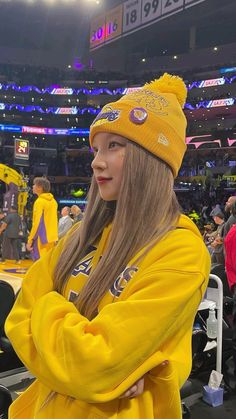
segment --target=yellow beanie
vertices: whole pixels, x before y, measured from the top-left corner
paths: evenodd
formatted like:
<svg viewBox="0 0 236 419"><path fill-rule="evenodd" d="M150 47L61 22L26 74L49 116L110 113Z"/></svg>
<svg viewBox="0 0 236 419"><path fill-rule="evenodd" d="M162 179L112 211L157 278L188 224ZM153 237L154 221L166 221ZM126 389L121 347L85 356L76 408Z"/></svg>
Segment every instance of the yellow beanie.
<svg viewBox="0 0 236 419"><path fill-rule="evenodd" d="M90 144L92 145L94 136L99 132L110 132L124 137L138 144L167 163L171 168L175 177L177 176L186 148L185 140L186 126L186 118L182 109L185 103L187 93L187 89L183 81L180 77L170 75L166 73L158 79L146 84L138 90L125 95L117 101L105 105L92 124L90 130Z"/></svg>

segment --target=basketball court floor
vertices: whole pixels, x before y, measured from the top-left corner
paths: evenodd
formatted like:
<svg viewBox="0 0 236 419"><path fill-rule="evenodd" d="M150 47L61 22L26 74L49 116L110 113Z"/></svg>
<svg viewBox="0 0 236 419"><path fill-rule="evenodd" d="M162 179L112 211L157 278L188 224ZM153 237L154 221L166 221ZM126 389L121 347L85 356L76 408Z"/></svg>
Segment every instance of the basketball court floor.
<svg viewBox="0 0 236 419"><path fill-rule="evenodd" d="M0 279L5 281L11 284L14 289L15 293L19 290L21 285L22 279L26 273L29 268L33 263L31 260L22 260L20 264L14 264L14 262L9 260L6 260L5 264L1 263L0 264Z"/></svg>

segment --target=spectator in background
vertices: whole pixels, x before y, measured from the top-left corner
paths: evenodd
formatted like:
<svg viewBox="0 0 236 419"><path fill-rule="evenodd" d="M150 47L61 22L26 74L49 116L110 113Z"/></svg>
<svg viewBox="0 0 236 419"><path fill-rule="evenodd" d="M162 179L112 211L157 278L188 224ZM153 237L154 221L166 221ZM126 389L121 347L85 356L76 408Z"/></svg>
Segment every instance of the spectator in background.
<svg viewBox="0 0 236 419"><path fill-rule="evenodd" d="M222 231L222 237L225 238L227 234L230 230L232 226L236 223L236 216L232 214L232 206L236 201L236 196L230 196L227 201L224 209L226 213L226 214L230 214L229 218L228 219L224 225L224 227Z"/></svg>
<svg viewBox="0 0 236 419"><path fill-rule="evenodd" d="M214 214L218 212L222 212L222 210L220 204L216 204L212 210L210 214L211 217L214 217Z"/></svg>
<svg viewBox="0 0 236 419"><path fill-rule="evenodd" d="M33 209L33 216L32 227L28 239L27 250L31 252L34 260L38 259L48 252L50 249L54 247L58 239L58 228L57 207L57 203L53 196L50 192L50 182L44 177L35 177L33 184L33 193L39 196L38 197L34 204Z"/></svg>
<svg viewBox="0 0 236 419"><path fill-rule="evenodd" d="M201 216L205 225L206 224L208 223L210 218L209 215L209 204L205 202L203 205L201 212Z"/></svg>
<svg viewBox="0 0 236 419"><path fill-rule="evenodd" d="M19 250L18 244L19 238L19 234L21 219L17 211L16 207L12 206L10 209L10 213L5 217L1 225L0 230L0 236L5 231L3 240L2 251L2 263L5 263L5 259L15 259L15 263L20 263Z"/></svg>
<svg viewBox="0 0 236 419"><path fill-rule="evenodd" d="M212 234L213 240L211 244L210 245L213 250L212 253L211 257L212 263L224 264L224 246L223 242L222 233L224 226L224 215L221 210L217 208L211 212L214 221L217 226L218 226L216 230Z"/></svg>
<svg viewBox="0 0 236 419"><path fill-rule="evenodd" d="M76 205L72 205L71 210L71 212L74 222L75 223L82 220L83 216L83 214L80 208Z"/></svg>
<svg viewBox="0 0 236 419"><path fill-rule="evenodd" d="M70 216L70 209L67 205L66 207L63 207L61 211L61 218L59 219L58 230L58 237L59 239L65 235L68 230L72 227L73 223L73 221Z"/></svg>

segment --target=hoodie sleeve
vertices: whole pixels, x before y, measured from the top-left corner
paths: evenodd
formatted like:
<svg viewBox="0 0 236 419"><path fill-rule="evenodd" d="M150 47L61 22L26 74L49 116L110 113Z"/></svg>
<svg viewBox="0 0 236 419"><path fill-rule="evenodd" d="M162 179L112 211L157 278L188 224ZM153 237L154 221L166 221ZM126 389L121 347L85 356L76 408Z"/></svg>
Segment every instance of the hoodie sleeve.
<svg viewBox="0 0 236 419"><path fill-rule="evenodd" d="M53 259L48 256L35 264L23 282L22 290L17 299L15 305L6 322L6 332L20 358L27 367L41 382L54 391L87 402L105 402L117 398L139 378L168 358L163 349L166 342L182 330L184 335L188 331L190 336L194 317L206 287L209 264L205 256L205 273L168 270L158 271L156 263L136 277L132 279L118 302L106 305L91 322L79 313L73 303L67 301L63 296L52 290L51 272Z"/></svg>
<svg viewBox="0 0 236 419"><path fill-rule="evenodd" d="M43 209L39 199L37 199L34 204L33 209L33 218L32 227L30 233L28 237L28 243L30 243L31 244L35 237L40 223L41 218L43 214Z"/></svg>

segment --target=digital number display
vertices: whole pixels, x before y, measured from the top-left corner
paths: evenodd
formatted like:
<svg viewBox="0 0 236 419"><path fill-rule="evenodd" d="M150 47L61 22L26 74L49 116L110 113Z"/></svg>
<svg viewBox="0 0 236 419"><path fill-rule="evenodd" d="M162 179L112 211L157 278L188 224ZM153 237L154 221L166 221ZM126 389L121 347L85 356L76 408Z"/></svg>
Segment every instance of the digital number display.
<svg viewBox="0 0 236 419"><path fill-rule="evenodd" d="M15 139L15 158L19 158L28 160L29 158L29 141L27 140Z"/></svg>

